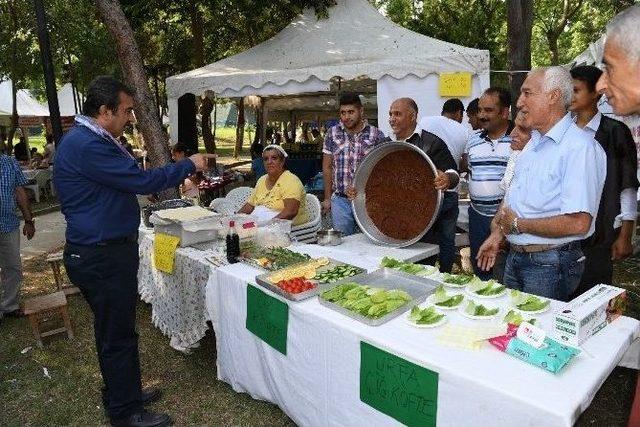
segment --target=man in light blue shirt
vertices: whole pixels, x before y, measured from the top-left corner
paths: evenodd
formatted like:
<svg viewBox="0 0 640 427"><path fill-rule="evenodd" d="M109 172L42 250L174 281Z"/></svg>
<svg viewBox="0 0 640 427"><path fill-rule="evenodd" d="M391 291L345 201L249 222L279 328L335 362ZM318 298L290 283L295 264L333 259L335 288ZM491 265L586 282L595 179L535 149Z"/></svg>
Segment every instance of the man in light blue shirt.
<svg viewBox="0 0 640 427"><path fill-rule="evenodd" d="M505 267L504 282L507 286L529 293L566 301L579 283L584 267L584 257L579 242L593 234L606 173L606 154L591 136L576 126L567 112L572 96L573 84L570 72L559 66L532 71L522 85L518 105L526 123L533 129L530 148L521 154L516 165L514 177L504 202L492 224L492 233L479 250L478 265L484 269L490 268L505 237L510 242L510 250Z"/></svg>

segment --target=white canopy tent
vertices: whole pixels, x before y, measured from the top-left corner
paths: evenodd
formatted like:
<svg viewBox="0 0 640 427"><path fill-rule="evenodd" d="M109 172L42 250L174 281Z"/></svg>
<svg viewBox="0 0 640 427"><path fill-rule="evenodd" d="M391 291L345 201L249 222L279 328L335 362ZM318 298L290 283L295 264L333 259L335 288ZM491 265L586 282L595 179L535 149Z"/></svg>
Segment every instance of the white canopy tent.
<svg viewBox="0 0 640 427"><path fill-rule="evenodd" d="M32 96L28 90L24 89L19 89L16 96L18 115L24 117L46 117L50 115L47 107L41 104ZM7 115L11 115L13 110L12 95L12 85L11 80L5 80L0 83L0 111L4 111Z"/></svg>
<svg viewBox="0 0 640 427"><path fill-rule="evenodd" d="M82 99L78 100L76 96L75 92L71 83L67 83L57 92L60 114L62 117L69 116L74 116L81 113L81 105L78 103L82 101Z"/></svg>
<svg viewBox="0 0 640 427"><path fill-rule="evenodd" d="M246 51L198 69L168 78L166 82L172 139L177 137L178 98L187 93L198 95L212 92L219 97L290 95L318 93L334 93L342 90L343 83L361 79L365 87L369 81L370 93L378 93L377 104L379 117L385 118L392 97L405 95L408 88L419 105L421 115L439 114L442 104L437 91L437 74L445 72L470 72L473 76L473 89L470 99L479 95L489 84L489 52L460 46L427 37L398 26L382 15L365 0L338 0L337 5L329 9L327 19L317 19L314 10L308 9L274 37ZM407 79L413 80L408 86Z"/></svg>

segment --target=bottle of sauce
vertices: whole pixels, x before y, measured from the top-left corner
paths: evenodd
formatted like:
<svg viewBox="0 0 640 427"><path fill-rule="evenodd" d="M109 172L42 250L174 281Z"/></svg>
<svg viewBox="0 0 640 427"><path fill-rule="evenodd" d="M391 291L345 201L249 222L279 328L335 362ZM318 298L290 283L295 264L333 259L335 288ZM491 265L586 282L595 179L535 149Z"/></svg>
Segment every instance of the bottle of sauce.
<svg viewBox="0 0 640 427"><path fill-rule="evenodd" d="M235 221L231 220L229 224L229 228L228 232L226 236L226 243L227 259L229 263L237 263L240 253L240 249L239 236L237 233L235 226Z"/></svg>

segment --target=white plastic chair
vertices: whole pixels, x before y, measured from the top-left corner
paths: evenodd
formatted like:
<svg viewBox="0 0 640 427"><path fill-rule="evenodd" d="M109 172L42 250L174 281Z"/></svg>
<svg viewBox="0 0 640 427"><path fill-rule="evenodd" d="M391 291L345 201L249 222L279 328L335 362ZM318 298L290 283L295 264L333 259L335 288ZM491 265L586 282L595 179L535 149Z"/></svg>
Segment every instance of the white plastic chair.
<svg viewBox="0 0 640 427"><path fill-rule="evenodd" d="M253 190L251 187L238 187L233 189L224 197L214 199L209 206L219 213L226 215L230 215L236 213L246 202L249 198Z"/></svg>
<svg viewBox="0 0 640 427"><path fill-rule="evenodd" d="M296 226L293 226L291 232L292 236L296 238L296 240L300 242L311 243L317 241L316 233L321 229L321 205L318 198L314 195L308 193L306 196L306 204L305 209L307 214L308 220L307 222Z"/></svg>

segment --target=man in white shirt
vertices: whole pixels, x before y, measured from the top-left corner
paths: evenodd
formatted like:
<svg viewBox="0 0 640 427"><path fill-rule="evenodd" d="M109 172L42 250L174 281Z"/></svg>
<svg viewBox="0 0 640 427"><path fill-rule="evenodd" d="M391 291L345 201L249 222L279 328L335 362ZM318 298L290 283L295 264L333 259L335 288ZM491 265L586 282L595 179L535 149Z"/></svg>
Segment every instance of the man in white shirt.
<svg viewBox="0 0 640 427"><path fill-rule="evenodd" d="M596 219L595 234L582 242L582 248L586 257L585 268L580 284L573 296L578 296L594 286L602 283L612 284L613 262L628 257L632 252L632 238L634 230L634 221L637 216L637 192L639 184L637 177L637 154L631 131L624 123L601 114L597 106L600 95L594 88L603 71L593 66L579 66L570 70L574 86L570 110L574 115L575 124L584 130L601 145L607 155L607 167L605 184Z"/></svg>

